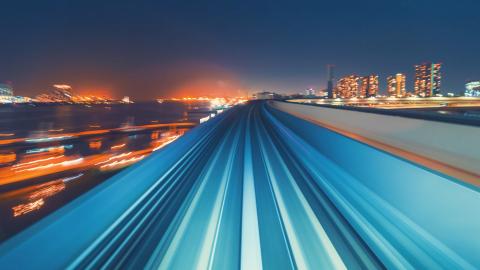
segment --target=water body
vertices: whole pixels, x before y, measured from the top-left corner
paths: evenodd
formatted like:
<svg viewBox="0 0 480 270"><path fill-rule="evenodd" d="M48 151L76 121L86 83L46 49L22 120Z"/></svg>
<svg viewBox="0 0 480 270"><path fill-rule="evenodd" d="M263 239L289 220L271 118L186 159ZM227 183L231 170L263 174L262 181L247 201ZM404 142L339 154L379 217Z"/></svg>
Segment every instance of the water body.
<svg viewBox="0 0 480 270"><path fill-rule="evenodd" d="M142 159L180 136L194 125L181 125L185 123L198 123L200 119L208 114L209 108L207 103L188 104L176 102L144 103L105 105L16 105L0 106L0 241L4 240L25 228L104 181L116 173ZM172 127L171 123L181 123Z"/></svg>
<svg viewBox="0 0 480 270"><path fill-rule="evenodd" d="M208 104L204 103L190 104L175 102L166 102L161 104L152 102L148 103L119 104L109 105L35 105L0 106L0 133L15 133L15 137L25 137L49 130L62 129L66 132L77 131L83 130L92 126L99 126L103 128L113 128L118 127L123 124L145 125L157 121L161 123L167 123L177 121L197 121L203 115L199 114L186 113L197 109L206 108Z"/></svg>

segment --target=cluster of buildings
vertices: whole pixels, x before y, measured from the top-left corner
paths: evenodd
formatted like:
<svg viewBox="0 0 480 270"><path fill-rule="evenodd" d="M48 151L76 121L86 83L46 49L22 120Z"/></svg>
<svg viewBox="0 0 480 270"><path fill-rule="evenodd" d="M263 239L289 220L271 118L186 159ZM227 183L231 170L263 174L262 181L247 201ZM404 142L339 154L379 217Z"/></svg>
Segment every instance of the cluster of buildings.
<svg viewBox="0 0 480 270"><path fill-rule="evenodd" d="M67 85L59 84L53 85L53 90L39 95L34 98L32 98L21 96L15 96L14 94L12 85L9 83L0 83L0 104L17 103L26 103L30 102L45 103L67 103L74 104L72 103L87 104L107 104L116 102L125 103L133 103L128 97L124 97L121 101L116 101L109 99L105 97L80 95L73 94L71 86Z"/></svg>
<svg viewBox="0 0 480 270"><path fill-rule="evenodd" d="M328 65L328 79L327 90L329 98L365 98L374 97L379 94L379 78L377 74L372 74L365 76L359 76L355 74L345 76L340 78L337 82L336 87L334 87L333 80L333 67ZM415 66L414 95L422 97L432 97L440 95L441 81L441 68L442 64L438 63L426 63ZM387 77L387 95L394 97L405 97L409 94L406 90L406 74L398 73Z"/></svg>
<svg viewBox="0 0 480 270"><path fill-rule="evenodd" d="M374 74L364 76L350 75L339 79L337 83L335 94L336 97L347 98L359 97L360 98L366 98L376 96L378 93L379 88L378 75Z"/></svg>
<svg viewBox="0 0 480 270"><path fill-rule="evenodd" d="M337 98L344 99L358 98L385 97L379 94L379 76L376 74L371 74L364 76L360 76L356 74L352 74L341 77L337 80L334 79L334 65L327 65L327 89L318 91L309 88L298 94L284 96L280 96L273 92L260 92L256 93L251 97L254 99L273 99L324 98L333 99ZM407 79L405 74L399 73L386 77L386 96L398 98L409 97L437 97L442 96L441 88L442 82L442 63L427 63L418 64L414 66L415 72L413 86L413 91L407 91L406 83ZM480 97L480 81L471 81L465 84L464 96L469 97ZM454 93L447 93L448 96L454 96Z"/></svg>
<svg viewBox="0 0 480 270"><path fill-rule="evenodd" d="M286 97L289 98L312 98L316 97L333 99L334 98L348 99L353 98L369 98L379 96L379 77L376 73L364 76L359 76L355 74L344 76L335 81L333 73L333 65L327 65L328 75L327 89L317 92L313 88L306 89L304 94L296 94ZM402 73L397 74L386 77L386 92L388 97L431 97L442 96L441 89L441 83L442 75L441 73L442 63L424 63L415 66L414 85L413 92L406 91L406 75ZM28 102L51 103L59 103L102 104L119 102L122 103L133 103L128 96L119 101L112 100L105 97L76 95L72 93L70 85L53 85L53 90L49 92L37 96L33 99L28 97L18 96L14 96L13 88L11 83L0 83L0 104L5 103L24 103ZM480 97L480 81L471 81L465 84L464 96L469 97ZM273 92L258 92L251 97L254 99L277 99L286 98Z"/></svg>

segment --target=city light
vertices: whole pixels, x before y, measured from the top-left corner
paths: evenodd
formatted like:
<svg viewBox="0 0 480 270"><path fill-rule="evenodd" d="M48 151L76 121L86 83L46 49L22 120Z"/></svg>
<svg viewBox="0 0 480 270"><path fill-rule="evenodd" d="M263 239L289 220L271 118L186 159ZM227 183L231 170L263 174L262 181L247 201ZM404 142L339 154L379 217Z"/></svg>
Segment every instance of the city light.
<svg viewBox="0 0 480 270"><path fill-rule="evenodd" d="M315 269L480 269L480 50L480 1L451 2L447 1L228 1L44 1L2 1L0 64L0 270L34 269L206 269L210 270Z"/></svg>

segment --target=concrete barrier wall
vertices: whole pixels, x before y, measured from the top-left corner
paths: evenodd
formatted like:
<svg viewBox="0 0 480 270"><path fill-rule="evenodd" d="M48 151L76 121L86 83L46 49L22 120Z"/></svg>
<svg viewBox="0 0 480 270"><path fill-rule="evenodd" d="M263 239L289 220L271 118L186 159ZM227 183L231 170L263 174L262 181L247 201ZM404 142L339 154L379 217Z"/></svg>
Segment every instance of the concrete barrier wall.
<svg viewBox="0 0 480 270"><path fill-rule="evenodd" d="M271 101L269 105L280 110L314 122L356 135L418 155L470 173L478 180L480 173L480 128L478 127L395 116L315 106L275 101Z"/></svg>

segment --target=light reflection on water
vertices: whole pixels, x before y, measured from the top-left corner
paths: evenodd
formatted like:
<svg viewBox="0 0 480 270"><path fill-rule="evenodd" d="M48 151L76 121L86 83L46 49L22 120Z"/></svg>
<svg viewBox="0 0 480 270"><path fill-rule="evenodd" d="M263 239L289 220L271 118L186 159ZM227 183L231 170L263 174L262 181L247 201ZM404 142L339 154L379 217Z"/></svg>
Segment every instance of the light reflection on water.
<svg viewBox="0 0 480 270"><path fill-rule="evenodd" d="M179 109L170 109L163 115L156 110L143 106L143 110L158 112L140 120L127 114L118 116L117 126L112 126L112 117L104 123L98 120L87 122L79 120L79 125L73 128L72 119L40 125L41 130L26 132L21 125L26 120L20 117L19 126L5 125L5 121L0 121L0 219L0 241L23 229L98 184L120 170L143 159L153 152L160 149L180 136L197 122L201 114L185 119L185 112L183 104ZM66 117L74 118L75 108L64 109L52 108L53 110L66 112ZM187 120L193 124L182 124L178 126L169 123L179 121ZM56 112L55 117L62 118L62 113ZM79 119L85 116L84 112L80 112ZM114 107L108 112L115 112L118 108ZM171 114L172 110L177 110L177 114Z"/></svg>

